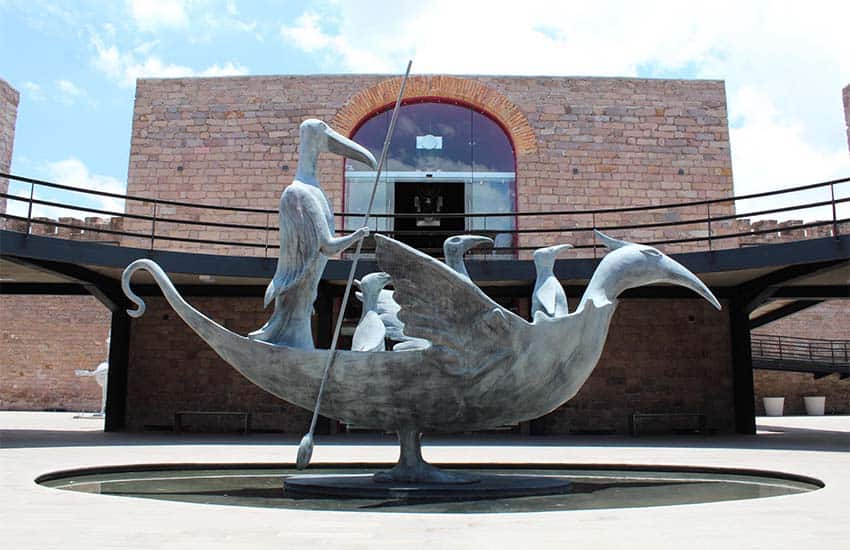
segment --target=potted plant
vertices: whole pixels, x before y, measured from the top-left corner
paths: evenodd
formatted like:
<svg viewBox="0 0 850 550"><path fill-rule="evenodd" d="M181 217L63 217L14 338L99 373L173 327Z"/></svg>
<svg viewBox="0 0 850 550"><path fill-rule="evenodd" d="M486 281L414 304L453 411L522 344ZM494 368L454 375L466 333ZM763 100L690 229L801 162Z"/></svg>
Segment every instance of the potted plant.
<svg viewBox="0 0 850 550"><path fill-rule="evenodd" d="M766 416L783 416L784 401L784 397L763 397L763 403Z"/></svg>
<svg viewBox="0 0 850 550"><path fill-rule="evenodd" d="M804 396L804 402L807 414L813 416L820 416L824 415L825 405L825 396Z"/></svg>

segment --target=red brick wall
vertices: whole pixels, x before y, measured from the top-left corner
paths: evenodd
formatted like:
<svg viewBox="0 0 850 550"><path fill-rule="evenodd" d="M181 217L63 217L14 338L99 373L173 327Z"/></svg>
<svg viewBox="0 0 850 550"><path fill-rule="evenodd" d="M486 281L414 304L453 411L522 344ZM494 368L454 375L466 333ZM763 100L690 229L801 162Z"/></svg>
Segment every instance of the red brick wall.
<svg viewBox="0 0 850 550"><path fill-rule="evenodd" d="M40 217L35 217L29 230L31 234L47 236L65 239L93 241L109 244L119 244L120 236L103 231L122 231L125 219L116 217L105 219L94 217L88 217L84 219L72 218L63 218L55 219ZM7 229L15 231L27 232L27 221L15 220L10 220L7 224ZM57 221L63 225L56 225Z"/></svg>
<svg viewBox="0 0 850 550"><path fill-rule="evenodd" d="M456 78L434 76L417 78L408 96L435 95L471 99L507 119L506 126L516 132L519 210L549 212L556 209L584 209L669 203L727 196L733 193L724 84L720 81L627 79L619 78L497 77L483 76ZM297 161L298 124L308 116L351 126L346 114L367 111L352 104L366 102L379 106L385 103L384 95L363 92L381 88L386 76L351 75L139 80L137 87L127 193L214 205L276 208L280 192L293 178ZM158 222L157 230L208 239L264 242L264 231L185 228ZM341 210L342 160L327 153L320 160L320 181L337 210ZM628 232L632 239L642 241L665 237L705 235L704 226L677 226L665 229ZM628 222L666 221L706 216L704 207L628 216ZM520 227L568 227L591 224L590 218L554 219L550 216L520 219ZM520 245L533 246L564 240L580 244L590 239L567 234L523 236ZM221 219L221 215L166 207L158 217ZM227 221L265 226L268 220L261 214L228 215ZM210 246L162 242L159 247L210 250ZM598 226L626 222L624 217L610 215L597 217ZM129 213L152 214L152 207L129 202ZM712 207L712 216L732 213L732 203ZM148 232L150 223L127 220L127 227ZM262 250L238 249L219 249L220 253L262 254ZM716 223L714 233L729 232L732 226ZM670 253L688 248L683 245L666 247ZM736 246L732 239L722 246Z"/></svg>
<svg viewBox="0 0 850 550"><path fill-rule="evenodd" d="M753 331L756 334L780 335L838 340L850 340L850 302L846 300L830 300L802 311L765 325Z"/></svg>
<svg viewBox="0 0 850 550"><path fill-rule="evenodd" d="M12 156L19 95L17 91L13 88L4 80L0 78L0 172L9 172ZM7 192L8 188L8 181L0 177L0 192ZM0 213L6 212L6 198L0 198ZM0 227L2 227L3 220L0 220Z"/></svg>
<svg viewBox="0 0 850 550"><path fill-rule="evenodd" d="M710 428L723 432L733 430L733 416L728 315L699 300L625 300L615 316L607 345L599 366L575 399L543 420L546 433L564 433L570 429L609 428L625 434L629 415L635 411L697 411L706 413ZM177 317L163 299L150 299L148 313L133 322L128 385L128 428L134 431L148 426L171 426L175 410L231 410L252 412L254 428L300 433L309 425L309 413L277 399L249 382L223 361ZM245 334L266 320L268 313L262 310L260 300L236 298L208 299L190 300L202 312L236 332Z"/></svg>
<svg viewBox="0 0 850 550"><path fill-rule="evenodd" d="M783 415L806 415L803 396L826 396L825 409L826 414L850 414L850 379L840 380L837 374L815 380L812 374L796 373L787 373L771 371L757 370L753 372L756 401L756 412L759 416L764 414L762 397L785 397Z"/></svg>
<svg viewBox="0 0 850 550"><path fill-rule="evenodd" d="M89 296L28 296L0 295L0 410L31 410L62 409L84 411L99 411L101 406L101 391L93 377L80 378L74 375L74 369L92 370L109 356L105 341L109 331L110 313L99 301ZM75 240L90 240L117 243L117 236L92 231L99 228L120 230L124 221L119 218L104 220L97 218L75 219L62 217L59 221L75 227L60 227L50 224L32 224L31 233ZM8 221L6 229L26 232L26 222ZM50 221L44 217L36 220Z"/></svg>
<svg viewBox="0 0 850 550"><path fill-rule="evenodd" d="M109 356L106 341L108 336L110 312L92 296L16 296L4 295L0 299L0 410L34 410L57 409L76 411L99 411L101 406L101 390L93 377L78 377L73 373L77 369L92 370Z"/></svg>
<svg viewBox="0 0 850 550"><path fill-rule="evenodd" d="M185 410L218 411L246 411L252 413L252 428L256 430L273 430L297 433L305 431L309 425L311 413L274 397L250 382L227 364L178 317L163 298L147 298L148 310L144 316L132 321L128 379L127 426L129 430L141 430L148 426L172 426L175 412ZM240 334L245 334L259 327L268 317L259 298L202 298L188 300L209 317ZM186 419L198 423L200 419Z"/></svg>

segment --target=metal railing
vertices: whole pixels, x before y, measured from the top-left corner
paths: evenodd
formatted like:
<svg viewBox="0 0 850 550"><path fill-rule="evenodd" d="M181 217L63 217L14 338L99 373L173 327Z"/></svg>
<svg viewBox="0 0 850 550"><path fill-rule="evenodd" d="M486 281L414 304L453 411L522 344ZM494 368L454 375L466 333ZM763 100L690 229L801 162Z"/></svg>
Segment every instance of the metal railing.
<svg viewBox="0 0 850 550"><path fill-rule="evenodd" d="M755 368L796 371L815 372L833 372L842 374L846 376L850 375L850 340L839 340L817 339L753 333L751 339L752 360Z"/></svg>
<svg viewBox="0 0 850 550"><path fill-rule="evenodd" d="M845 185L850 192L850 177L781 190L704 200L613 208L540 211L453 213L426 214L434 219L463 218L468 226L477 218L514 218L519 228L470 230L478 233L511 235L513 244L495 248L494 253L515 253L537 249L541 245L522 242L534 236L541 240L564 242L564 238L572 238L576 249L592 249L594 255L601 246L592 234L593 229L624 234L628 232L663 233L661 238L641 239L644 243L658 246L703 244L703 249L712 250L723 241L756 237L777 232L801 231L822 228L818 234L840 235L841 225L850 221L838 215L838 205L850 203L850 193L836 199L836 186ZM0 177L30 185L28 196L6 193L0 195L8 201L18 201L26 203L27 217L0 212L0 217L16 222L29 235L38 224L60 228L81 229L80 223L33 217L33 206L53 207L127 220L123 227L83 226L86 231L125 238L143 239L152 250L159 241L264 250L264 255L276 248L276 235L279 228L271 223L278 211L271 209L200 204L82 189L72 186L8 174L0 173ZM832 216L818 221L785 223L779 226L753 227L741 232L734 227L737 220L811 209L828 207ZM37 191L42 189L77 193L84 196L125 200L127 213L38 198ZM821 190L829 198L735 213L733 204L737 201L785 196L795 193ZM415 231L389 230L380 233L399 238L418 236L448 237L460 231L424 229ZM192 233L224 229L239 235L239 239L208 238ZM425 214L373 214L373 218L384 219L421 218ZM340 212L335 214L341 227L344 217L363 216L357 212ZM643 218L650 218L623 224L622 218ZM202 212L215 219L200 220ZM544 218L546 223L535 223L535 218ZM171 216L179 209L184 217ZM225 220L242 216L239 222ZM725 205L720 215L718 205ZM147 208L150 214L139 213Z"/></svg>

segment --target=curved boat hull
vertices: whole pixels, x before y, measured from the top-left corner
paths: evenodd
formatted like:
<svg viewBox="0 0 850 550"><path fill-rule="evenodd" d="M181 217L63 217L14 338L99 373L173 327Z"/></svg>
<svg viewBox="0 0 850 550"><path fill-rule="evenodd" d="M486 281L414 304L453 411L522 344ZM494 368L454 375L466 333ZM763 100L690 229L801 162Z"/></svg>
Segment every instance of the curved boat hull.
<svg viewBox="0 0 850 550"><path fill-rule="evenodd" d="M574 352L580 330L574 330L574 337L560 340L564 345L561 352L541 353L528 343L523 330L518 332L510 346L515 352L473 374L447 371L440 361L441 351L433 347L403 351L365 352L337 351L324 392L321 414L343 422L367 428L389 430L451 431L483 429L502 426L536 418L553 410L575 395L598 357L577 357ZM159 266L153 260L138 260L127 267L122 282L125 292L141 309L128 312L136 317L144 312L143 301L129 289L129 278L135 270L143 269L151 273L174 310L219 356L253 383L279 398L309 410L313 408L329 350L303 350L256 340L239 335L214 322L185 301ZM575 369L576 362L590 363L590 369ZM545 326L535 326L538 331L548 332ZM556 320L549 323L555 331Z"/></svg>

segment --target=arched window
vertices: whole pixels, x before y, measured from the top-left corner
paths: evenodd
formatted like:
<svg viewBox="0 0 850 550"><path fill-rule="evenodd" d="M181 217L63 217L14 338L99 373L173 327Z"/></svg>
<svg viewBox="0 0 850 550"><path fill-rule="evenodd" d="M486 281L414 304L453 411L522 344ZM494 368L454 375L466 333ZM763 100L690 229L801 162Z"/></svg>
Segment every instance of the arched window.
<svg viewBox="0 0 850 550"><path fill-rule="evenodd" d="M439 218L427 214L514 213L516 202L515 156L511 140L501 126L486 114L463 104L435 99L406 102L401 108L392 142L377 190L373 213L422 214L418 216L397 219L377 218L369 222L373 230L394 232L398 239L437 255L445 238L451 234L480 233L493 237L497 248L511 248L514 234L503 232L516 228L515 215L462 218ZM362 212L366 210L375 173L363 163L345 160L345 212ZM379 157L391 118L392 105L362 121L351 137ZM355 217L346 217L345 229L355 229L361 222ZM504 249L496 253L511 253Z"/></svg>

